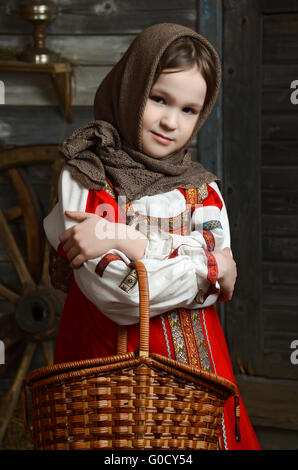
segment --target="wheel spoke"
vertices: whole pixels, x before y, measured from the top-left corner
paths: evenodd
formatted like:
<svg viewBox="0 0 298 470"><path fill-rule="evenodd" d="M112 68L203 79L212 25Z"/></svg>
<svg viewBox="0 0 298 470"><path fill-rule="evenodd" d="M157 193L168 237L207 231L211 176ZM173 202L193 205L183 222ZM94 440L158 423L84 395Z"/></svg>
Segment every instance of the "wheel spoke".
<svg viewBox="0 0 298 470"><path fill-rule="evenodd" d="M50 249L50 245L48 241L46 239L45 245L43 263L42 272L40 281L40 285L44 284L47 286L51 286L51 283L49 273L49 269Z"/></svg>
<svg viewBox="0 0 298 470"><path fill-rule="evenodd" d="M22 209L20 206L16 206L5 210L4 214L7 221L8 222L10 222L19 218L22 216Z"/></svg>
<svg viewBox="0 0 298 470"><path fill-rule="evenodd" d="M36 343L29 343L26 347L24 355L21 363L18 369L16 376L12 385L9 391L4 399L2 403L0 414L0 442L2 442L4 436L8 425L17 403L19 398L22 382L22 381L26 375L36 348Z"/></svg>
<svg viewBox="0 0 298 470"><path fill-rule="evenodd" d="M52 341L48 340L49 341L45 341L42 343L44 355L47 363L47 365L52 365L54 361L54 346Z"/></svg>
<svg viewBox="0 0 298 470"><path fill-rule="evenodd" d="M52 163L52 178L50 194L48 212L50 212L54 206L57 200L57 191L59 175L62 167L62 160L58 158ZM42 270L41 279L41 283L51 287L51 284L48 269L49 269L50 251L51 247L48 241L46 239L44 254Z"/></svg>
<svg viewBox="0 0 298 470"><path fill-rule="evenodd" d="M4 337L6 338L2 338L0 339L4 342L5 350L9 349L12 346L21 340L23 336L22 332L18 329L16 329L7 335L9 336Z"/></svg>
<svg viewBox="0 0 298 470"><path fill-rule="evenodd" d="M12 290L1 284L0 285L0 295L4 297L9 300L9 301L14 303L18 301L20 297L17 293L13 292Z"/></svg>
<svg viewBox="0 0 298 470"><path fill-rule="evenodd" d="M26 232L27 247L28 269L33 277L36 281L39 279L40 275L42 259L42 245L41 210L38 201L24 172L24 170L16 169L8 169L8 173L17 194L22 211Z"/></svg>
<svg viewBox="0 0 298 470"><path fill-rule="evenodd" d="M0 212L0 228L1 238L13 262L16 269L25 292L35 289L35 284L27 267L13 235L10 230L5 217L1 209Z"/></svg>
<svg viewBox="0 0 298 470"><path fill-rule="evenodd" d="M61 158L57 158L53 163L52 166L51 187L50 192L49 203L48 212L50 212L54 206L56 202L57 198L57 192L59 176L60 173L63 165L63 162Z"/></svg>

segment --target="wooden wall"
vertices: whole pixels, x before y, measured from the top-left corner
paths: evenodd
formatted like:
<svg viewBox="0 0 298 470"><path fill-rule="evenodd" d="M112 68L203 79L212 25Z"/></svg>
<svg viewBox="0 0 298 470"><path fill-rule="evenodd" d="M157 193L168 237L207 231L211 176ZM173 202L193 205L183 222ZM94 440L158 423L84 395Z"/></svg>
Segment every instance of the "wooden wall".
<svg viewBox="0 0 298 470"><path fill-rule="evenodd" d="M298 339L298 278L297 193L298 159L297 144L298 110L291 100L292 89L290 84L298 78L297 58L298 54L298 3L291 0L239 0L224 0L224 98L223 102L224 122L224 179L227 190L225 197L231 224L231 232L233 252L237 262L238 279L232 301L227 304L227 328L234 369L238 374L236 378L246 404L248 412L265 448L280 449L297 449L298 429L298 365L291 361L293 350L290 345Z"/></svg>
<svg viewBox="0 0 298 470"><path fill-rule="evenodd" d="M261 177L262 185L262 254L264 302L264 368L269 371L271 377L298 378L298 371L289 360L289 347L292 341L298 339L298 313L297 309L298 299L298 192L297 188L298 176L298 107L292 103L291 96L292 92L291 83L298 78L298 10L264 15L263 22L263 61L262 147Z"/></svg>

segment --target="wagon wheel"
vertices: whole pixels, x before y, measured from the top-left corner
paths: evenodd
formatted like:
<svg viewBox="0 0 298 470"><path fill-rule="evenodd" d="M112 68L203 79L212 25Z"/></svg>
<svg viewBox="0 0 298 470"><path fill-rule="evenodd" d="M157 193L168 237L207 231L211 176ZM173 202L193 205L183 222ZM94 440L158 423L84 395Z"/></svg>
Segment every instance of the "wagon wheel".
<svg viewBox="0 0 298 470"><path fill-rule="evenodd" d="M0 240L10 259L17 273L18 284L13 286L1 283L0 278L0 322L1 339L4 344L5 358L13 350L12 356L16 356L16 348L19 365L12 386L4 398L0 411L0 444L3 439L8 425L19 398L22 381L27 374L37 348L42 348L46 364L53 364L53 357L54 341L56 334L66 295L51 286L48 268L49 264L50 246L43 234L42 223L42 217L38 200L28 181L25 168L30 166L44 163L50 164L52 176L48 213L56 202L58 177L63 164L56 145L22 147L0 152L0 176L8 177L16 194L19 204L6 210L0 210ZM22 216L25 235L24 243L17 240L12 231L12 225ZM23 353L20 358L20 349Z"/></svg>

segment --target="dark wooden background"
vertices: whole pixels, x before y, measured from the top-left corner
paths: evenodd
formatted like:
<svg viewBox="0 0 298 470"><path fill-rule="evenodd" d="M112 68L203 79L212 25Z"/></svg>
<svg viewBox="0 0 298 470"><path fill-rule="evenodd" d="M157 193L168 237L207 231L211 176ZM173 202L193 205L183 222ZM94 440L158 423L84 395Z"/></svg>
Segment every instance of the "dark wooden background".
<svg viewBox="0 0 298 470"><path fill-rule="evenodd" d="M287 448L298 449L298 366L291 362L291 345L298 337L298 272L297 199L298 153L297 145L298 109L291 101L291 84L298 76L298 3L293 1L245 0L239 2L226 0L224 4L224 99L223 103L224 119L223 141L225 196L231 223L232 245L238 266L238 282L232 302L227 305L226 319L227 333L234 363L239 368L238 383L244 394L254 423L267 439L272 448L281 444Z"/></svg>
<svg viewBox="0 0 298 470"><path fill-rule="evenodd" d="M223 177L223 190L230 217L233 250L238 266L238 280L234 298L225 311L221 305L220 313L241 391L263 449L298 449L298 366L290 362L290 342L298 338L298 292L297 288L298 244L297 191L298 163L297 141L298 107L290 102L290 83L298 78L298 3L293 0L153 0L149 2L137 0L56 0L59 10L59 17L47 27L47 45L74 63L73 94L73 123L68 123L63 119L50 78L42 74L2 72L0 78L5 84L5 105L0 105L0 148L41 144L59 144L76 128L93 118L92 106L95 90L102 79L127 48L137 33L151 24L163 22L176 22L202 32L217 48L223 60L223 87L216 109L192 145L193 159L202 161L207 168ZM12 0L0 5L0 47L19 48L29 41L32 28L18 16L17 9L20 1ZM49 191L49 166L37 166L25 170L41 204L41 213L45 217ZM16 274L4 249L0 245L0 280L8 284L15 284ZM14 204L14 196L8 181L3 175L0 179L0 207L6 209ZM16 231L22 232L21 222Z"/></svg>

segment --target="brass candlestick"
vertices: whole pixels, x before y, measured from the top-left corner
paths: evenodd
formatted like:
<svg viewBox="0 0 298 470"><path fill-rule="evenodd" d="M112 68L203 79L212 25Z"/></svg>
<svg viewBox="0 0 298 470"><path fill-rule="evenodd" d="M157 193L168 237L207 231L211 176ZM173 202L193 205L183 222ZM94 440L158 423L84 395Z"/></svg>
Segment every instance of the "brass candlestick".
<svg viewBox="0 0 298 470"><path fill-rule="evenodd" d="M31 2L27 2L20 5L20 14L22 18L33 23L34 27L33 35L34 45L28 45L24 50L20 57L21 60L28 62L39 64L45 64L53 62L59 62L59 55L49 50L46 46L46 24L54 20L58 14L58 9L56 5L50 1L36 0L32 0Z"/></svg>

